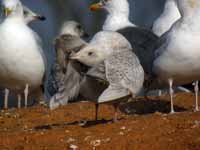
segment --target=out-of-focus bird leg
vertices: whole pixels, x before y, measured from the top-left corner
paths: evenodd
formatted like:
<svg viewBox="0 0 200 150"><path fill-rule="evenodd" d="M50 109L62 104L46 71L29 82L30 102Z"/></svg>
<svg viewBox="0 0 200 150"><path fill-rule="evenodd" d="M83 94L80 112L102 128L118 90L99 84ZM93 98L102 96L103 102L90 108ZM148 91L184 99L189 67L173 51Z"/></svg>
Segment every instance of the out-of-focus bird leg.
<svg viewBox="0 0 200 150"><path fill-rule="evenodd" d="M169 87L169 91L171 103L171 113L170 111L171 114L175 113L174 109L173 98L174 91L173 90L173 79L169 79L168 81Z"/></svg>
<svg viewBox="0 0 200 150"><path fill-rule="evenodd" d="M116 123L118 120L118 108L119 104L118 103L114 103L116 104L113 104L114 110L113 122Z"/></svg>
<svg viewBox="0 0 200 150"><path fill-rule="evenodd" d="M198 102L198 94L199 92L198 81L195 81L194 89L195 93L195 111L199 111Z"/></svg>
<svg viewBox="0 0 200 150"><path fill-rule="evenodd" d="M28 99L29 89L29 85L27 83L24 91L25 101L25 108L27 108L28 103Z"/></svg>
<svg viewBox="0 0 200 150"><path fill-rule="evenodd" d="M98 117L99 105L98 103L95 103L95 121L98 121Z"/></svg>
<svg viewBox="0 0 200 150"><path fill-rule="evenodd" d="M21 106L21 94L16 95L18 96L18 107L20 110Z"/></svg>
<svg viewBox="0 0 200 150"><path fill-rule="evenodd" d="M158 96L162 96L162 90L158 90Z"/></svg>
<svg viewBox="0 0 200 150"><path fill-rule="evenodd" d="M7 89L5 89L4 103L4 109L8 109L8 104L9 90Z"/></svg>

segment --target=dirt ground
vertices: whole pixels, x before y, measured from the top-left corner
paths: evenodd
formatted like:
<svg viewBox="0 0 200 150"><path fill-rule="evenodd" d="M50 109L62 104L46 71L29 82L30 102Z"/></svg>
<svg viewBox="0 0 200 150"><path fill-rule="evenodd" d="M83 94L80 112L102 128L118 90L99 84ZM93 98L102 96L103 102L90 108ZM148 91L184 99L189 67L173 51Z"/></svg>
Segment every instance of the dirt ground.
<svg viewBox="0 0 200 150"><path fill-rule="evenodd" d="M104 104L100 106L99 117L99 121L94 121L94 114L95 108L93 103L89 102L83 102L73 103L61 108L51 111L43 106L32 107L25 109L16 109L2 110L0 113L0 150L66 150L70 149L79 150L147 150L200 150L200 112L194 112L194 96L190 94L181 93L176 95L175 100L175 110L179 112L173 114L169 114L170 104L168 100L168 96L156 97L152 97L148 100L142 99L124 104L120 108L121 112L119 115L120 120L116 123L112 123L113 111L112 106Z"/></svg>

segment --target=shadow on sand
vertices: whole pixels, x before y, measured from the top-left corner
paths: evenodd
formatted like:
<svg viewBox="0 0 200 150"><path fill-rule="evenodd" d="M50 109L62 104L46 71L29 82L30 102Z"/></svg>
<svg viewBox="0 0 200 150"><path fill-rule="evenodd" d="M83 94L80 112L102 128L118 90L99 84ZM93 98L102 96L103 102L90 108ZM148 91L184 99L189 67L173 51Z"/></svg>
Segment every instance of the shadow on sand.
<svg viewBox="0 0 200 150"><path fill-rule="evenodd" d="M128 102L124 104L121 105L119 109L120 109L120 111L128 115L143 115L152 114L156 112L165 113L169 113L170 111L170 102L169 102L162 100L156 100L150 99L152 100L148 100L140 99L142 100ZM99 120L90 120L86 121L86 120L70 122L70 123L52 124L44 125L35 127L34 130L50 130L56 128L64 128L68 126L70 126L77 125L81 127L86 128L101 124L105 124L112 123L113 121L112 119L108 120L103 119ZM180 112L188 110L186 109L181 107L175 106L174 107L176 112ZM121 118L118 120L122 120L125 118Z"/></svg>

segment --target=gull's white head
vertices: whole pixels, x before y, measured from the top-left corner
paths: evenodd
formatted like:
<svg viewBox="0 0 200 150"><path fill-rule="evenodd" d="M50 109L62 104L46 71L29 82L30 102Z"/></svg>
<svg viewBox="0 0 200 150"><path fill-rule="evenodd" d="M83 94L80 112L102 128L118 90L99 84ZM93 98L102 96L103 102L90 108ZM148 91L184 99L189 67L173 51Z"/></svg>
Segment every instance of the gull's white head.
<svg viewBox="0 0 200 150"><path fill-rule="evenodd" d="M16 16L23 17L23 7L20 1L18 0L3 0L2 3L2 4L4 8L4 12L6 17L11 16Z"/></svg>
<svg viewBox="0 0 200 150"><path fill-rule="evenodd" d="M128 0L100 0L99 3L93 4L90 6L90 8L93 12L94 11L101 9L105 9L110 13L116 13L120 12L121 13L127 13L125 14L129 13L129 5Z"/></svg>
<svg viewBox="0 0 200 150"><path fill-rule="evenodd" d="M86 65L91 66L95 66L102 62L115 52L119 52L124 50L125 49L130 49L132 48L130 44L126 39L125 37L120 34L116 32L108 31L100 31L102 32L98 32L93 38L88 45L87 45L77 53L76 54L72 54L71 59L73 59L77 60Z"/></svg>
<svg viewBox="0 0 200 150"><path fill-rule="evenodd" d="M96 11L101 9L105 9L109 13L105 22L103 26L103 30L105 30L116 31L125 27L136 26L130 22L129 19L129 5L128 0L100 0L98 3L94 4L91 5L90 8L91 11Z"/></svg>
<svg viewBox="0 0 200 150"><path fill-rule="evenodd" d="M81 25L79 25L81 24L75 21L67 21L65 22L64 22L62 26L59 34L61 35L65 34L69 34L75 36L81 37L86 35L86 34L83 29Z"/></svg>
<svg viewBox="0 0 200 150"><path fill-rule="evenodd" d="M177 0L177 4L180 12L181 14L181 16L194 16L192 15L196 14L200 15L200 0Z"/></svg>
<svg viewBox="0 0 200 150"><path fill-rule="evenodd" d="M27 24L32 22L36 20L41 20L42 21L46 19L44 16L37 14L27 7L23 5L23 12L25 21Z"/></svg>

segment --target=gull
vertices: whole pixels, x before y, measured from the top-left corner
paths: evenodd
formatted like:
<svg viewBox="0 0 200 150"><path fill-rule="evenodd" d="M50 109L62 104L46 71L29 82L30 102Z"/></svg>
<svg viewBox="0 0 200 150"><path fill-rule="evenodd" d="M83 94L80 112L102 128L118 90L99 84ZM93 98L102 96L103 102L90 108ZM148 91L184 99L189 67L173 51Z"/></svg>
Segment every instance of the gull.
<svg viewBox="0 0 200 150"><path fill-rule="evenodd" d="M115 31L121 33L131 44L133 48L134 52L138 57L144 69L146 76L145 78L149 76L149 74L151 71L151 69L155 47L155 43L157 42L158 38L158 36L157 36L149 30L139 27L131 22L130 23L129 16L129 5L128 0L100 0L99 2L90 6L90 10L95 11L101 9L105 9L108 13L108 14L102 28L104 31Z"/></svg>
<svg viewBox="0 0 200 150"><path fill-rule="evenodd" d="M103 30L116 31L120 33L126 37L130 42L134 50L134 52L138 57L144 69L145 73L145 82L149 80L152 73L152 66L155 50L156 50L158 46L157 42L159 39L159 37L150 31L137 26L129 20L129 5L128 0L101 0L97 3L91 5L90 8L93 12L94 11L101 9L105 9L108 13L108 14L102 28ZM189 92L188 90L182 87L178 87L178 89L185 92ZM167 7L169 5L176 5L172 2L168 2L167 0L166 4L166 9ZM158 95L162 95L160 93L160 91ZM149 91L146 91L146 95L147 93Z"/></svg>
<svg viewBox="0 0 200 150"><path fill-rule="evenodd" d="M74 60L78 60L88 66L95 67L104 62L106 79L109 83L109 87L104 90L98 98L97 104L104 103L112 103L115 109L115 114L113 118L114 122L117 121L117 110L119 105L119 101L128 96L134 97L142 90L144 78L144 72L142 67L137 56L133 53L132 48L129 42L120 34L116 32L110 31L102 31L97 33L89 43L88 45L87 45L78 52L74 54L72 54L70 58ZM98 105L96 105L96 120L98 116L98 109Z"/></svg>
<svg viewBox="0 0 200 150"><path fill-rule="evenodd" d="M29 92L32 96L37 97L43 96L43 93L41 87L43 85L43 81L45 77L45 72L46 60L41 46L41 42L39 36L28 26L26 21L24 17L24 12L22 3L18 0L4 0L3 5L5 12L5 18L0 25L0 54L1 52L0 61L0 72L1 70L0 79L0 85L8 89L5 93L5 107L7 107L9 92L9 90L14 91L12 92L18 93L18 101L20 101L22 92L24 92L25 100L25 107L27 107L27 103Z"/></svg>
<svg viewBox="0 0 200 150"><path fill-rule="evenodd" d="M62 26L58 36L55 41L56 59L56 61L52 71L51 76L54 78L48 81L49 84L48 89L51 96L52 94L49 104L50 109L54 109L60 106L61 105L65 105L69 102L67 101L77 98L80 92L80 87L82 78L81 71L83 67L76 63L70 60L69 59L69 55L74 52L74 53L78 51L83 47L87 44L86 43L81 37L87 36L82 27L78 22L72 21L66 21Z"/></svg>
<svg viewBox="0 0 200 150"><path fill-rule="evenodd" d="M73 20L68 20L70 21L66 21L63 23L59 32L59 35L69 34L70 35L82 37L87 37L89 36L83 29L82 25L79 23Z"/></svg>
<svg viewBox="0 0 200 150"><path fill-rule="evenodd" d="M174 23L181 17L180 13L178 9L176 0L166 0L164 7L164 9L162 13L156 20L153 25L152 29L153 33L154 33L158 36L160 37L171 28ZM177 86L177 90L187 92L187 93L189 92L190 93L191 91L183 87L179 86L178 88ZM159 96L160 96L162 92L160 90L159 92Z"/></svg>
<svg viewBox="0 0 200 150"><path fill-rule="evenodd" d="M164 9L162 13L156 20L153 25L152 31L158 36L160 37L161 36L170 29L173 24L179 19L181 18L180 13L177 6L176 0L166 0L164 7Z"/></svg>
<svg viewBox="0 0 200 150"><path fill-rule="evenodd" d="M198 105L198 81L196 81L200 79L200 65L199 61L200 57L200 50L199 52L200 46L199 42L200 40L200 27L199 23L200 15L200 1L194 0L177 0L177 4L181 17L170 29L170 30L163 35L160 39L159 44L158 42L159 48L155 52L155 57L153 63L152 69L154 76L154 83L158 82L160 86L169 86L169 90L171 103L171 113L174 113L173 98L173 86L177 86L191 83L196 80L194 89L195 93L195 110L197 111L199 110Z"/></svg>

